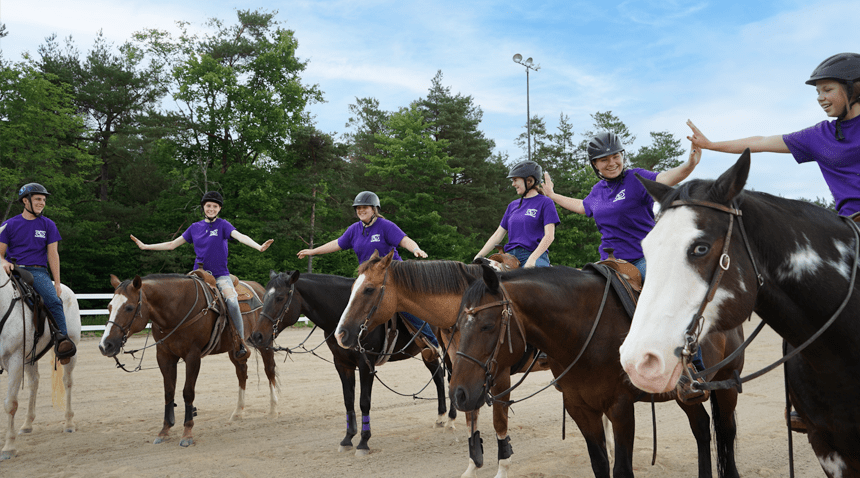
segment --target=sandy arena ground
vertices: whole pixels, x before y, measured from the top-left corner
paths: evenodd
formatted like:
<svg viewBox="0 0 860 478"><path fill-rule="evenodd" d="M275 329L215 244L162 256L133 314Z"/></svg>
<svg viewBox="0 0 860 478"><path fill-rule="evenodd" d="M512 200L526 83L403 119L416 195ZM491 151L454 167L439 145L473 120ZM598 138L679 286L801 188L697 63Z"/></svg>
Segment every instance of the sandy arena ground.
<svg viewBox="0 0 860 478"><path fill-rule="evenodd" d="M237 382L232 365L224 354L205 358L198 382L193 447L180 448L181 423L177 423L169 440L161 445L151 444L162 426L163 388L154 353L147 353L143 365L150 370L129 374L115 368L114 361L99 354L97 337L85 337L79 345L73 399L77 432L63 433L63 412L51 405L51 375L48 361L42 362L37 414L33 433L17 439L18 455L0 464L1 477L250 477L459 477L468 464L467 430L461 413L454 432L434 427L436 405L434 400L415 400L398 396L376 383L373 390L371 454L361 457L336 451L345 431L345 417L340 384L333 365L308 354L278 359L281 386L278 418L268 418L268 393L261 362L251 358L244 419L228 422L237 400ZM510 432L514 454L510 477L593 477L584 442L572 420L567 420L567 440L561 441L562 394L550 389L512 408ZM744 386L744 393L739 396L737 458L742 477L788 477L787 436L783 420L784 392L781 368ZM683 412L673 402L657 404L658 448L657 464L651 467L652 441L649 404L638 404L634 467L638 477L692 477L696 472L695 444ZM378 369L380 378L400 392L412 393L423 387L430 375L419 361L389 363ZM781 339L767 327L747 353L745 371L749 373L779 357ZM795 468L797 477L824 477L804 435L795 434ZM497 469L495 436L485 407L480 425L485 444L485 466L477 472L479 477L494 477ZM552 380L549 371L532 374L513 397L522 397ZM278 340L281 346L296 346L311 329L287 329ZM177 422L183 421L181 391L185 368L180 364ZM28 391L19 393L20 407L15 426L22 424ZM318 344L323 338L318 330L308 342ZM143 345L143 337L132 338L129 347ZM3 374L0 379L5 398L7 377ZM330 354L325 345L320 350L327 358ZM747 333L757 324L747 324Z"/></svg>

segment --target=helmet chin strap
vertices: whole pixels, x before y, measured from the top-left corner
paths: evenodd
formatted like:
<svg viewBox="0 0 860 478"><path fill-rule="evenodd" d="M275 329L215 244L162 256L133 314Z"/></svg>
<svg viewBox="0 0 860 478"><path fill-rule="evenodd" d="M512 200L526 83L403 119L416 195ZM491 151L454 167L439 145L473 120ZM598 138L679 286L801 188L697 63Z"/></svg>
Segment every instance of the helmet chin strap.
<svg viewBox="0 0 860 478"><path fill-rule="evenodd" d="M28 209L26 204L24 205L24 209L29 213L37 218L41 216L43 214L41 213L36 214L32 208L32 201L31 197L27 197L27 201L30 205L30 208Z"/></svg>

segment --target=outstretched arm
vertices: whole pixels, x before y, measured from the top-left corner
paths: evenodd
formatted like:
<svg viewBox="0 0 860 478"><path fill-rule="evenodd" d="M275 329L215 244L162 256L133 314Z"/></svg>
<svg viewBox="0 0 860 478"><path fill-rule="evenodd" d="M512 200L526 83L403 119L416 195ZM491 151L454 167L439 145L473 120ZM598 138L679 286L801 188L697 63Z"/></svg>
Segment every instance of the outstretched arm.
<svg viewBox="0 0 860 478"><path fill-rule="evenodd" d="M136 244L140 249L145 250L172 250L186 243L186 241L181 235L172 241L154 244L146 244L141 241L133 235L130 235L130 237Z"/></svg>
<svg viewBox="0 0 860 478"><path fill-rule="evenodd" d="M231 233L231 237L239 242L255 249L261 252L264 252L272 244L274 240L272 239L267 240L262 246L248 236L241 233L237 230L234 229Z"/></svg>
<svg viewBox="0 0 860 478"><path fill-rule="evenodd" d="M495 245L500 243L504 238L507 233L507 230L500 226L497 229L475 257L477 259L484 256L492 250Z"/></svg>
<svg viewBox="0 0 860 478"><path fill-rule="evenodd" d="M302 259L307 256L311 256L325 254L342 250L342 249L338 244L337 239L336 239L316 248L310 249L303 249L297 253L298 258Z"/></svg>
<svg viewBox="0 0 860 478"><path fill-rule="evenodd" d="M543 188L545 195L564 208L571 211L584 215L585 211L583 203L583 200L569 197L554 193L554 184L550 177L549 173L544 172L544 183Z"/></svg>
<svg viewBox="0 0 860 478"><path fill-rule="evenodd" d="M399 246L404 248L408 250L413 253L415 257L427 258L428 256L418 245L416 242L407 236L404 236L399 245Z"/></svg>
<svg viewBox="0 0 860 478"><path fill-rule="evenodd" d="M692 143L694 148L699 149L705 149L728 153L740 154L747 148L754 152L791 153L784 141L782 135L764 136L756 136L733 140L714 142L710 141L689 119L686 124L692 129L692 135L687 137Z"/></svg>
<svg viewBox="0 0 860 478"><path fill-rule="evenodd" d="M701 149L691 145L690 155L686 162L674 168L659 173L656 178L657 182L671 186L673 186L679 183L688 177L693 171L700 161L701 157Z"/></svg>

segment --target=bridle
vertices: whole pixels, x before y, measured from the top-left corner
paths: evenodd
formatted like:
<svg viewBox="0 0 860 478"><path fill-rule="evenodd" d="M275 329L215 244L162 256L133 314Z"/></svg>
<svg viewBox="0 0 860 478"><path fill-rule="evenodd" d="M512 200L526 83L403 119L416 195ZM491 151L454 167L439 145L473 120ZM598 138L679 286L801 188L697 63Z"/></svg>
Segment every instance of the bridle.
<svg viewBox="0 0 860 478"><path fill-rule="evenodd" d="M715 296L723 275L728 269L731 263L729 251L734 220L737 219L740 232L757 280L756 296L764 284L764 280L758 269L743 223L741 210L733 203L731 207L712 202L692 199L672 201L665 209L684 206L711 208L729 214L729 222L720 258L714 272L707 292L698 310L693 316L684 334L685 346L680 350L685 372L690 374L688 365L697 349L704 322L703 312ZM851 227L855 237L854 260L847 295L837 310L824 325L801 345L772 364L744 377L740 377L736 369L732 378L723 381L699 383L695 379L704 378L708 375L719 370L742 353L763 328L763 320L750 336L731 354L717 364L705 370L691 374L693 388L701 390L714 390L727 389L735 387L742 393L742 383L755 379L781 365L802 351L828 329L848 304L853 292L856 279L856 273L860 259L860 235L857 224L849 218L840 216Z"/></svg>
<svg viewBox="0 0 860 478"><path fill-rule="evenodd" d="M386 267L379 295L378 295L374 304L369 310L363 323L360 325L358 335L356 339L356 347L359 352L362 353L366 351L361 344L361 338L368 330L368 324L378 309L382 302L385 292L389 269Z"/></svg>
<svg viewBox="0 0 860 478"><path fill-rule="evenodd" d="M289 295L288 299L285 304L277 314L273 317L270 316L264 311L260 313L260 316L265 318L272 323L272 339L274 342L274 338L278 333L278 325L283 318L285 314L289 309L294 296L295 290L295 282L290 285Z"/></svg>

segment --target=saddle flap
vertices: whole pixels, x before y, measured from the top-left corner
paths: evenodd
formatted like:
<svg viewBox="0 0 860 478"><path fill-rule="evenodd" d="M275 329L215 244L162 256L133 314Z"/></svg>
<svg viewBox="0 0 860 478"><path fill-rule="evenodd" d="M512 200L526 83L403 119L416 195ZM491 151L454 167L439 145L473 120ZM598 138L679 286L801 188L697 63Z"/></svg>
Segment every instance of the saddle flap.
<svg viewBox="0 0 860 478"><path fill-rule="evenodd" d="M639 269L631 263L622 259L616 259L613 254L613 249L603 249L608 252L608 258L605 260L597 262L607 266L618 272L625 281L629 283L632 288L637 292L641 292L642 286L642 278Z"/></svg>

